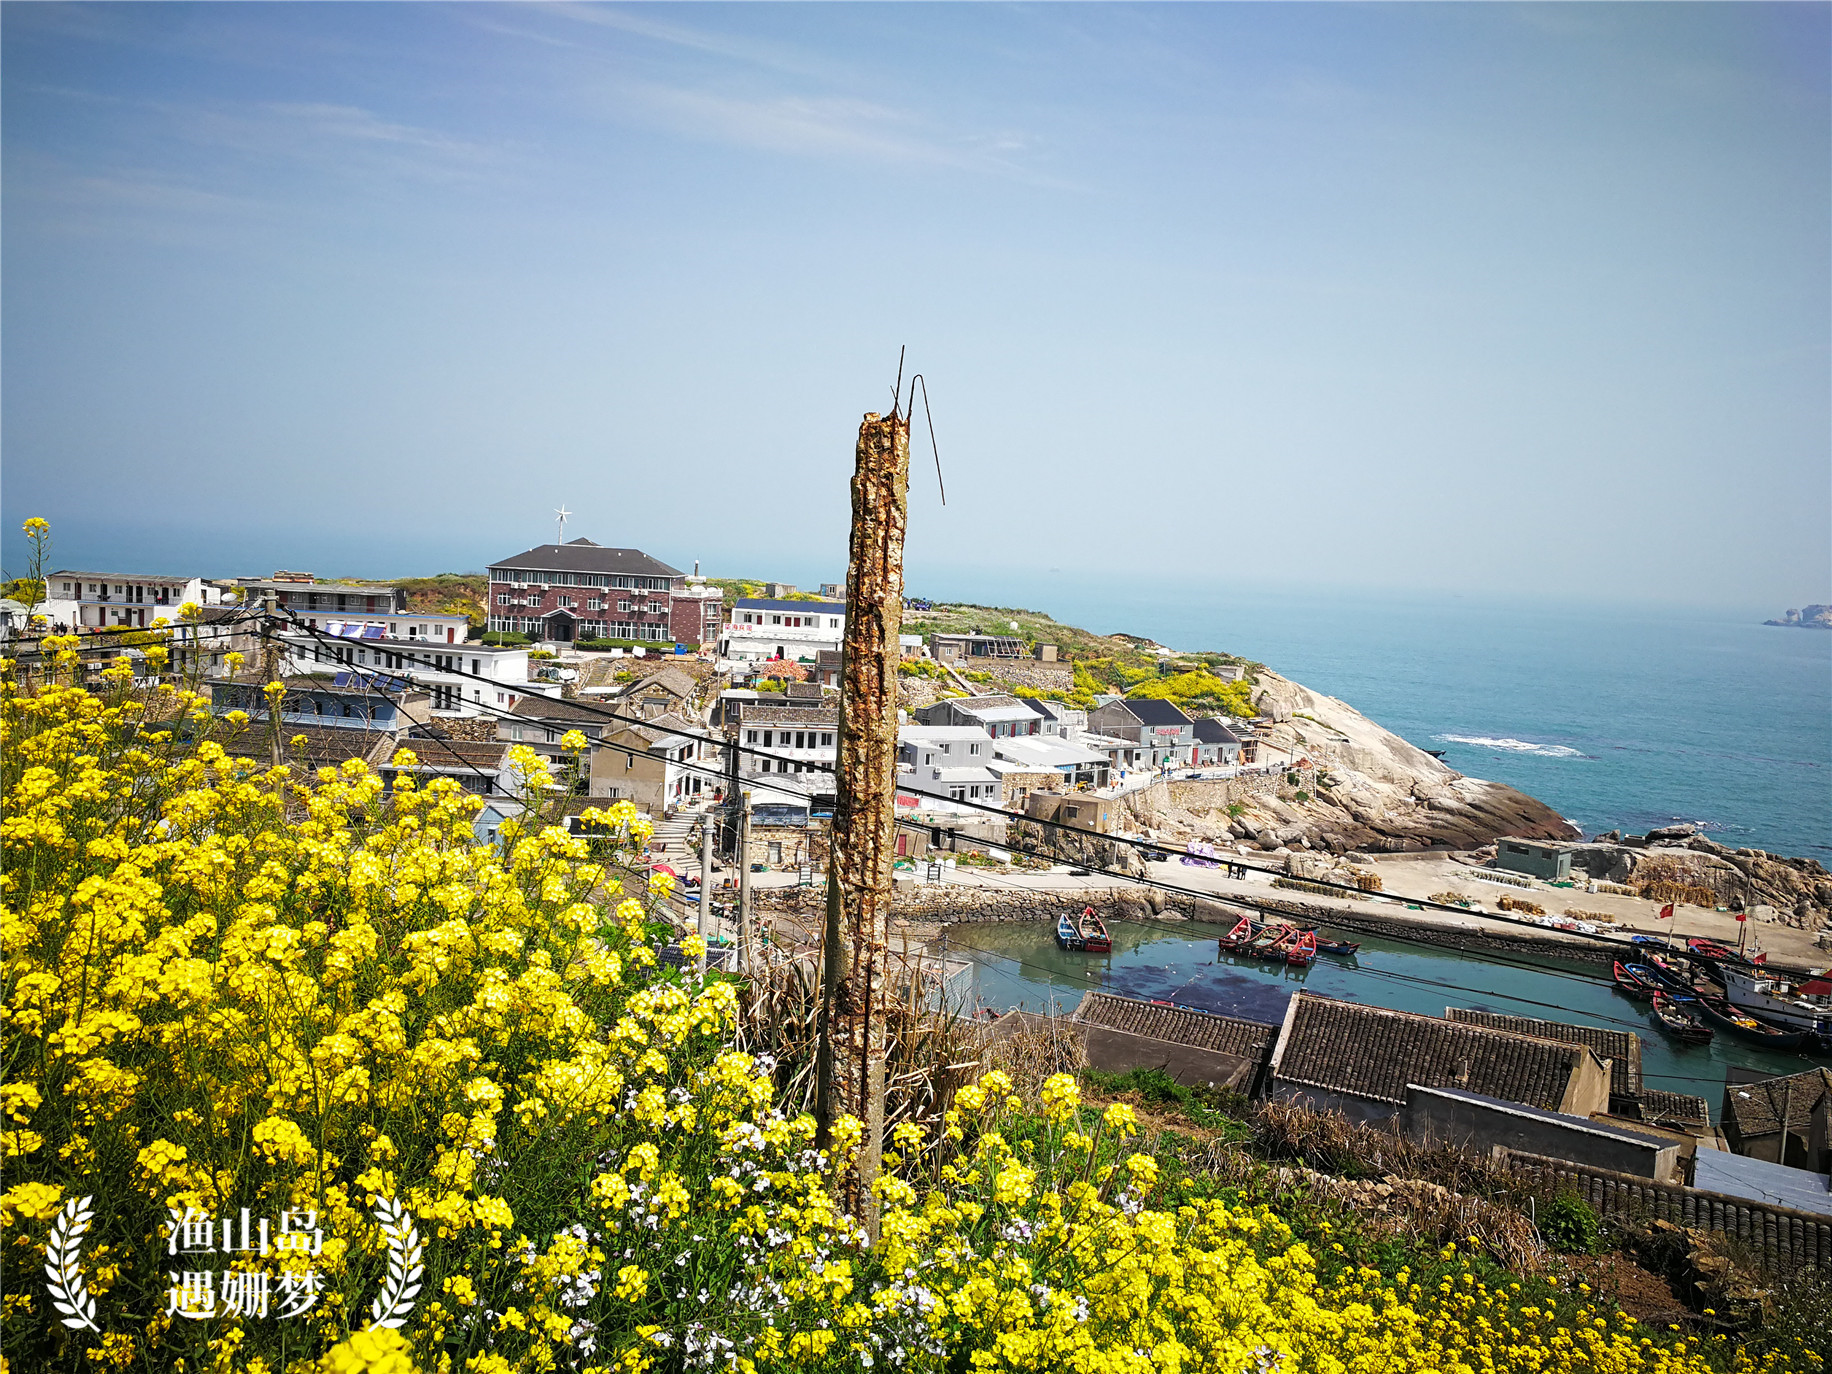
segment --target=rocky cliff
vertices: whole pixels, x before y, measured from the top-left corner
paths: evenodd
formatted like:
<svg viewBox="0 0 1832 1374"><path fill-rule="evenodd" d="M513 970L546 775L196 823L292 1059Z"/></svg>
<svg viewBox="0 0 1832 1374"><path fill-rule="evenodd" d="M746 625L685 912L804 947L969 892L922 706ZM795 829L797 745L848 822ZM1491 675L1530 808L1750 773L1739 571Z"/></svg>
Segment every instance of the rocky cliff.
<svg viewBox="0 0 1832 1374"><path fill-rule="evenodd" d="M1765 625L1791 627L1832 629L1832 605L1809 605L1799 609L1790 609L1784 612L1783 618L1764 621Z"/></svg>
<svg viewBox="0 0 1832 1374"><path fill-rule="evenodd" d="M1172 804L1160 788L1132 794L1123 802L1122 826L1173 841L1200 839L1246 844L1264 851L1315 849L1336 853L1418 851L1434 848L1470 849L1504 835L1573 840L1579 832L1544 803L1503 784L1465 777L1337 699L1320 694L1264 668L1258 672L1253 701L1260 713L1274 722L1259 745L1261 762L1276 762L1287 753L1302 761L1295 784L1240 789L1232 805L1193 810ZM1089 852L1064 856L1101 864L1108 856ZM1126 857L1116 852L1110 860L1123 864Z"/></svg>

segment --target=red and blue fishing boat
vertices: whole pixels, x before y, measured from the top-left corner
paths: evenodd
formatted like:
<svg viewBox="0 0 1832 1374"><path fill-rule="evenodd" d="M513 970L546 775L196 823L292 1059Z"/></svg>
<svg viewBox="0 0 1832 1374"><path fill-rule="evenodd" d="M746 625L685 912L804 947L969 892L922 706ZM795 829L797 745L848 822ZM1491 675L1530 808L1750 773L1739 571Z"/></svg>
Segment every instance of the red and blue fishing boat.
<svg viewBox="0 0 1832 1374"><path fill-rule="evenodd" d="M1065 913L1059 917L1056 930L1056 938L1061 949L1071 951L1080 951L1083 947L1083 941L1077 924Z"/></svg>

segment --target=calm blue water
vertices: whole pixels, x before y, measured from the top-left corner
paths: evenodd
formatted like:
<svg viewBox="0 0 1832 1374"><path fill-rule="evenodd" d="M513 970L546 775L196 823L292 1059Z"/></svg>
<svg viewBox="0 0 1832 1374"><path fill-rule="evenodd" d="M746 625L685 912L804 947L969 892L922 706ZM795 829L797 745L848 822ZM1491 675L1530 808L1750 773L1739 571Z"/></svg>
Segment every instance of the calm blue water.
<svg viewBox="0 0 1832 1374"><path fill-rule="evenodd" d="M1707 1046L1682 1045L1665 1038L1646 1009L1617 992L1593 967L1522 955L1507 964L1446 949L1357 935L1363 948L1351 960L1324 955L1304 971L1220 954L1216 941L1225 928L1193 922L1175 925L1114 921L1112 955L1062 952L1044 923L961 924L948 928L948 949L971 962L970 984L961 994L967 1011L981 1006L1071 1011L1085 991L1095 987L1124 996L1171 1001L1209 1011L1269 1023L1282 1020L1290 994L1301 987L1327 996L1434 1016L1459 1007L1633 1031L1643 1039L1643 1074L1648 1088L1702 1095L1719 1117L1727 1066L1734 1064L1770 1074L1796 1073L1824 1061L1796 1054L1775 1054L1719 1033Z"/></svg>
<svg viewBox="0 0 1832 1374"><path fill-rule="evenodd" d="M1589 833L1696 821L1722 843L1832 862L1832 633L1768 627L1720 613L1486 604L1472 600L1215 589L1189 584L1090 587L1055 579L1044 585L986 577L931 593L1034 608L1093 631L1141 633L1177 649L1211 648L1241 654L1352 706L1421 747L1444 750L1447 764L1469 775L1505 782L1545 801Z"/></svg>

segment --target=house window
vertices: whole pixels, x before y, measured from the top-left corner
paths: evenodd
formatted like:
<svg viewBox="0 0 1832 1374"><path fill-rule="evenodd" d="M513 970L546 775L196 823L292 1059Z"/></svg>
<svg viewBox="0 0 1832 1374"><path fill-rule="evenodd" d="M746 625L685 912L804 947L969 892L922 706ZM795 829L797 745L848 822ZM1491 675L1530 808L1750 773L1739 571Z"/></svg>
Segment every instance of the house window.
<svg viewBox="0 0 1832 1374"><path fill-rule="evenodd" d="M512 598L505 594L500 594L497 598L497 604L501 607L506 607L513 604Z"/></svg>
<svg viewBox="0 0 1832 1374"><path fill-rule="evenodd" d="M834 734L831 732L824 732L821 737L821 742L824 747L831 747L834 742Z"/></svg>
<svg viewBox="0 0 1832 1374"><path fill-rule="evenodd" d="M603 598L588 598L587 605L587 609L592 610L603 610Z"/></svg>
<svg viewBox="0 0 1832 1374"><path fill-rule="evenodd" d="M782 844L778 842L768 842L768 861L773 864L782 864Z"/></svg>
<svg viewBox="0 0 1832 1374"><path fill-rule="evenodd" d="M631 602L625 598L618 601L617 609L621 612L628 613L632 611L633 607Z"/></svg>
<svg viewBox="0 0 1832 1374"><path fill-rule="evenodd" d="M782 617L779 615L772 615L771 617L770 624L779 625L782 623Z"/></svg>
<svg viewBox="0 0 1832 1374"><path fill-rule="evenodd" d="M970 756L976 756L980 754L981 746L977 743L970 743L968 747L968 752Z"/></svg>

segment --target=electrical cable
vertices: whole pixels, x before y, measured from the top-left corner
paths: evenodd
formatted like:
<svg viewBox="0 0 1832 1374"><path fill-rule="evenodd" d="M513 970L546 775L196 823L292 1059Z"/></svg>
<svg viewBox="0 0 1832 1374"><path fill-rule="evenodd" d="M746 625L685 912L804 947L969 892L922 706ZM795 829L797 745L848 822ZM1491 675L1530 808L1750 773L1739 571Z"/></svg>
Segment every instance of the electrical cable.
<svg viewBox="0 0 1832 1374"><path fill-rule="evenodd" d="M1162 846L1149 841L1108 835L1055 821L1044 821L1002 807L930 793L916 787L899 784L899 791L933 800L944 801L970 809L1011 819L1044 825L1098 839L1127 844L1135 848L1163 852ZM1249 899L1232 898L1198 890L1183 888L1152 878L1140 878L1084 862L1080 866L1107 876L1137 882L1188 897L1234 905L1252 905L1264 910ZM757 758L796 765L803 762L731 740L723 740L694 730L672 731L674 734ZM622 723L652 727L654 723L603 707L572 699L566 703L571 710ZM1425 899L1407 898L1406 905L1465 916L1470 914L1466 909ZM1632 942L1579 934L1575 937L1612 949L1632 951L1641 948ZM299 624L295 613L283 611L278 615L292 621L296 629L324 642L339 643L338 637ZM1530 921L1484 912L1483 919L1540 931L1545 929ZM1316 880L1316 885L1335 889L1355 898L1366 901L1368 895L1358 888L1345 884ZM1245 870L1281 876L1274 870L1230 860L1216 860L1216 864L1227 863ZM480 674L466 673L460 668L439 670L470 680L500 685ZM682 767L689 767L685 761L680 761ZM1035 851L1016 850L1027 854ZM1004 848L1016 848L1008 844Z"/></svg>

